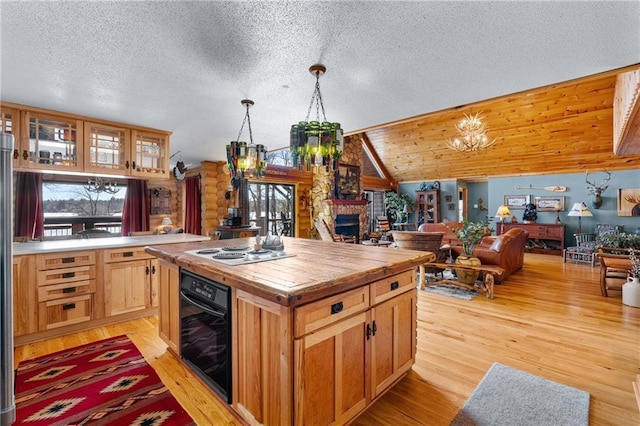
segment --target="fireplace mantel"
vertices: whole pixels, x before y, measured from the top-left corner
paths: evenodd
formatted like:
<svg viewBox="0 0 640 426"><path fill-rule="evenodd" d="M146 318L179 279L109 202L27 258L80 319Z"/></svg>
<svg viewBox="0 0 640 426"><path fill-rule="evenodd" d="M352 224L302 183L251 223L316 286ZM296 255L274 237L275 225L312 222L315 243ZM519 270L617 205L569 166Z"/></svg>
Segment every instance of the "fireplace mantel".
<svg viewBox="0 0 640 426"><path fill-rule="evenodd" d="M366 205L370 203L370 201L366 200L356 200L336 199L328 199L324 201L328 203L328 204L332 204L341 206L350 205L355 205L357 206Z"/></svg>

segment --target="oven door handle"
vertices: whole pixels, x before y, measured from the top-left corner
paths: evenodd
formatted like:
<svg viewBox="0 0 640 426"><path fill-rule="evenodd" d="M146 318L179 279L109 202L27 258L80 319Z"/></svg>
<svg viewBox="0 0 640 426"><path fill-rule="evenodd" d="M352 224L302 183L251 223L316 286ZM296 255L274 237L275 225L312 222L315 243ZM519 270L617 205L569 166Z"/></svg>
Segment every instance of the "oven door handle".
<svg viewBox="0 0 640 426"><path fill-rule="evenodd" d="M222 312L217 310L214 310L209 307L198 302L189 297L182 291L180 291L180 294L185 300L194 305L200 309L213 316L220 318L224 318L226 314L226 312Z"/></svg>

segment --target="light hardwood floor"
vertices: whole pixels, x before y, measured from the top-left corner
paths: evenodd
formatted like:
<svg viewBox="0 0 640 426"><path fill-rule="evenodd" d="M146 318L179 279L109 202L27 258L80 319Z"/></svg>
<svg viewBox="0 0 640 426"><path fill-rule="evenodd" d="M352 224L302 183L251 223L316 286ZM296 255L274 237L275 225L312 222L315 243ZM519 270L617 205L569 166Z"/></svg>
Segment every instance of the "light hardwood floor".
<svg viewBox="0 0 640 426"><path fill-rule="evenodd" d="M631 384L640 371L640 309L622 305L619 292L608 298L601 297L598 283L599 269L585 264L563 263L561 257L526 253L524 268L495 289L495 299L489 301L481 295L470 301L418 292L417 362L409 374L355 421L356 425L448 425L494 361L590 392L590 425L636 426L640 424L640 415ZM15 348L15 362L119 334L128 334L171 391L199 425L234 425L241 424L230 415L201 383L166 350L166 346L157 336L157 319L150 317Z"/></svg>

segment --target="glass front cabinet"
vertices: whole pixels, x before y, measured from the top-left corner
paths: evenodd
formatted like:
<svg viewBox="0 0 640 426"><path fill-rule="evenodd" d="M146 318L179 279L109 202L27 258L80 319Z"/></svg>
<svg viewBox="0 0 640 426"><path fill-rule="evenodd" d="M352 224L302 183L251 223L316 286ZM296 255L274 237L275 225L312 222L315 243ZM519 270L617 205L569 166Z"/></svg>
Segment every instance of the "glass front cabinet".
<svg viewBox="0 0 640 426"><path fill-rule="evenodd" d="M32 168L52 170L83 171L83 144L82 121L46 114L23 112L23 120L24 130L21 137L23 154L20 166L24 168ZM28 155L24 154L28 149Z"/></svg>
<svg viewBox="0 0 640 426"><path fill-rule="evenodd" d="M130 158L129 154L130 150L131 131L125 128L116 127L89 122L85 122L84 126L85 138L85 142L87 149L87 154L85 157L85 171L110 174L123 175L129 175L130 162Z"/></svg>
<svg viewBox="0 0 640 426"><path fill-rule="evenodd" d="M166 178L169 177L169 137L165 134L142 131L133 129L132 132L133 150L132 155L133 160L131 174L135 176L146 177Z"/></svg>
<svg viewBox="0 0 640 426"><path fill-rule="evenodd" d="M89 119L68 114L10 104L3 104L0 109L0 132L14 134L13 169L18 170L50 170L141 177L170 178L169 161L170 152L169 143L170 133L143 128L135 128L111 122L102 123Z"/></svg>

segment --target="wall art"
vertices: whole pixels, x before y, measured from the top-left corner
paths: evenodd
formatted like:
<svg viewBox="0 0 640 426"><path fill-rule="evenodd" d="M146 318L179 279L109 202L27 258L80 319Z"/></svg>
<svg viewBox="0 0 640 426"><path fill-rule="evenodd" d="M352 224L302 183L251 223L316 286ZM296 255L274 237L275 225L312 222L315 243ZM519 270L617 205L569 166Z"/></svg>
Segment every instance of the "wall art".
<svg viewBox="0 0 640 426"><path fill-rule="evenodd" d="M541 196L539 197L535 197L534 202L536 206L537 211L547 212L564 211L565 209L565 196ZM561 206L559 210L555 209L557 205Z"/></svg>
<svg viewBox="0 0 640 426"><path fill-rule="evenodd" d="M510 210L524 210L526 205L530 203L530 199L531 199L530 195L504 195L504 204L508 206Z"/></svg>
<svg viewBox="0 0 640 426"><path fill-rule="evenodd" d="M617 212L618 216L631 216L636 217L640 216L640 188L628 189L622 188L618 189Z"/></svg>

